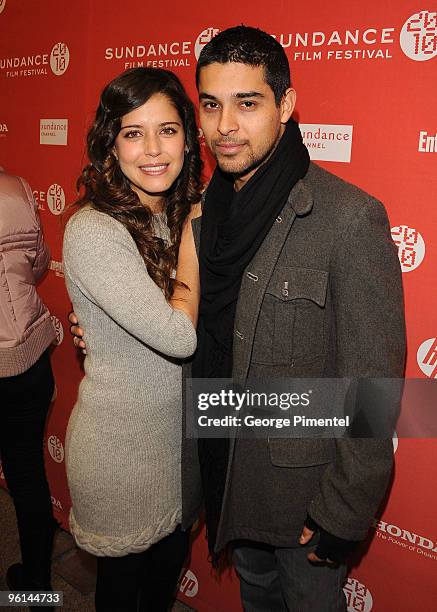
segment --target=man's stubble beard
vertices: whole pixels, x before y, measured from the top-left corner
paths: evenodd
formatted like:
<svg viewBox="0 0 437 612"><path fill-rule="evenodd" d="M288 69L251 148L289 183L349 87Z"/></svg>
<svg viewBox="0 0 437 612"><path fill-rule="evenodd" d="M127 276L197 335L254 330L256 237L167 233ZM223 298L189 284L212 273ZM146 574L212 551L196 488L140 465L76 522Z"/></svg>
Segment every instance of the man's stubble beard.
<svg viewBox="0 0 437 612"><path fill-rule="evenodd" d="M211 151L220 169L224 172L232 175L234 179L239 179L252 172L265 163L273 153L277 146L281 137L282 137L281 128L279 127L275 141L268 148L257 155L252 151L248 156L248 158L240 163L240 167L232 167L232 160L224 160L225 164L222 164L215 151L211 149ZM227 166L226 161L230 161L230 166Z"/></svg>

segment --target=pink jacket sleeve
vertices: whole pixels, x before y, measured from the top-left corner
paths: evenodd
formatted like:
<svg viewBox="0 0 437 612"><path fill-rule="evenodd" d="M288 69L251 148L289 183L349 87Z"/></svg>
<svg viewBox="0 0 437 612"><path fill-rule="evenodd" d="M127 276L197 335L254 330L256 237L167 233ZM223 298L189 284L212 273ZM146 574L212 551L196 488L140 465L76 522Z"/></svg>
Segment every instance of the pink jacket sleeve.
<svg viewBox="0 0 437 612"><path fill-rule="evenodd" d="M36 253L35 259L33 263L33 270L35 281L38 281L46 271L48 267L50 259L50 253L49 248L44 239L43 231L41 225L37 205L29 185L24 179L20 178L20 180L26 193L30 208L33 216L34 216L38 230L38 235Z"/></svg>

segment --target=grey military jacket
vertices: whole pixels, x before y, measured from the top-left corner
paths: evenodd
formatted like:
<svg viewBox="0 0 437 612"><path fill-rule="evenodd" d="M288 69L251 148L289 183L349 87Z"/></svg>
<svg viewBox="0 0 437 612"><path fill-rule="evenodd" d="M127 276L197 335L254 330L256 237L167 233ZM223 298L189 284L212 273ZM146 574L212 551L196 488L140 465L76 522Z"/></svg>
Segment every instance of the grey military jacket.
<svg viewBox="0 0 437 612"><path fill-rule="evenodd" d="M361 190L311 163L308 174L291 189L287 203L243 276L235 320L233 351L233 375L235 379L278 377L314 378L335 377L403 377L405 350L404 304L400 266L385 210L382 204ZM392 470L393 452L391 440L371 439L270 439L261 440L232 440L230 447L226 484L217 541L217 550L234 539L244 538L280 546L296 546L307 512L328 531L344 539L359 540L364 538L386 490ZM193 521L202 501L196 441L184 438L182 460L184 526ZM200 218L193 221L193 232L198 249L201 223Z"/></svg>

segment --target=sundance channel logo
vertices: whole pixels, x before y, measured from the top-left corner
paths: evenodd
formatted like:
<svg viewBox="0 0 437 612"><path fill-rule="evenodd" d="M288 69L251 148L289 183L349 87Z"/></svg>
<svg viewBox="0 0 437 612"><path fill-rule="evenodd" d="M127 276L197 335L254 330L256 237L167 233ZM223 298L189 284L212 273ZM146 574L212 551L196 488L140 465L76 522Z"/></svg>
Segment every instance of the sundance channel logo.
<svg viewBox="0 0 437 612"><path fill-rule="evenodd" d="M304 143L307 147L312 160L318 160L351 163L353 125L337 125L315 124L300 124L300 128Z"/></svg>
<svg viewBox="0 0 437 612"><path fill-rule="evenodd" d="M42 52L30 55L26 55L0 58L0 75L9 78L23 78L37 76L46 76L53 73L56 77L64 74L69 66L70 58L70 54L68 46L62 42L58 42L52 48L50 52Z"/></svg>
<svg viewBox="0 0 437 612"><path fill-rule="evenodd" d="M40 119L40 145L57 145L66 146L68 139L68 119Z"/></svg>

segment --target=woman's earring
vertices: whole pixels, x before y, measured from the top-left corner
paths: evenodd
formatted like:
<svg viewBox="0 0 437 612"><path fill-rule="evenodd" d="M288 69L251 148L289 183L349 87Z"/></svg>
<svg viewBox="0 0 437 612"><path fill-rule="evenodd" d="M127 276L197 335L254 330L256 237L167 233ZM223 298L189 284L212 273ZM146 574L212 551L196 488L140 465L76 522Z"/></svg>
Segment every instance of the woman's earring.
<svg viewBox="0 0 437 612"><path fill-rule="evenodd" d="M189 149L187 145L185 145L184 153L187 154L189 153Z"/></svg>

